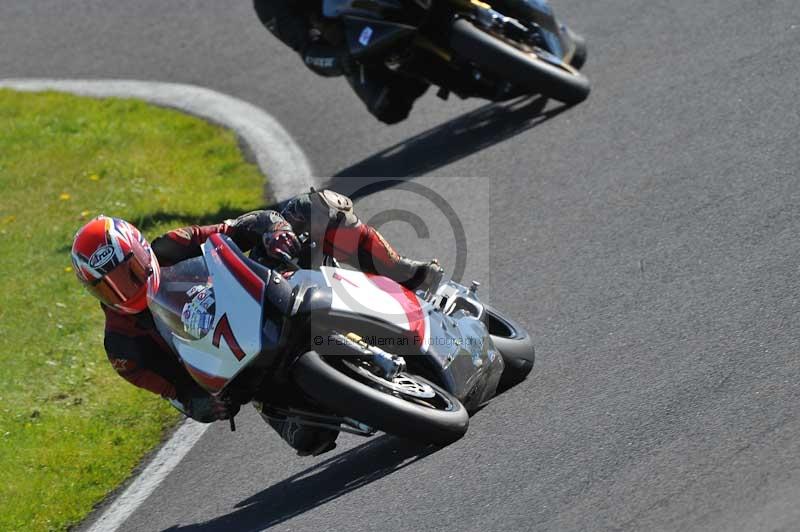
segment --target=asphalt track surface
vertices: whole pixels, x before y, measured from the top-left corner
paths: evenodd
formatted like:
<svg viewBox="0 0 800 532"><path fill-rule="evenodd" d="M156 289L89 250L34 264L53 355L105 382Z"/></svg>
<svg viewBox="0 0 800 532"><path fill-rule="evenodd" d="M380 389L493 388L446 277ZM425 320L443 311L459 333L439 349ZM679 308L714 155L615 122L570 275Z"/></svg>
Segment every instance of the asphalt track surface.
<svg viewBox="0 0 800 532"><path fill-rule="evenodd" d="M589 101L567 110L537 101L493 107L477 101L443 103L429 93L406 123L390 128L371 120L343 81L316 78L260 27L247 2L182 1L76 2L1 0L0 5L0 74L4 77L129 78L199 84L243 99L267 109L295 136L321 175L408 176L435 189L442 176L483 176L446 189L446 198L471 232L468 274L491 268L486 294L535 333L539 358L532 378L492 402L472 419L467 437L444 449L423 448L385 435L367 441L343 436L335 453L315 459L295 457L249 409L232 435L224 423L213 427L122 528L128 530L535 530L800 530L800 366L798 269L800 217L800 105L800 5L794 0L558 1L555 11L590 40L590 58L585 70L594 84ZM403 253L425 256L438 248L395 220L384 227ZM393 186L361 200L360 206L377 214L395 208L402 191Z"/></svg>

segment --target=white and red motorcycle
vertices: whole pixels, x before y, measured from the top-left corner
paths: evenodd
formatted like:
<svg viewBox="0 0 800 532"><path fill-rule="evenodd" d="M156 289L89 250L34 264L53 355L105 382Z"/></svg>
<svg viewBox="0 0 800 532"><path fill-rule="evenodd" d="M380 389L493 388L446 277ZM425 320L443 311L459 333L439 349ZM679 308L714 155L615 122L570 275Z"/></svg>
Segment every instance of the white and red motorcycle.
<svg viewBox="0 0 800 532"><path fill-rule="evenodd" d="M190 374L202 387L227 402L240 405L252 401L265 419L290 418L298 423L370 436L377 430L418 441L443 445L460 438L467 430L469 414L494 396L498 391L523 380L533 367L534 351L530 336L522 327L479 301L476 284L470 289L448 280L426 293L415 293L387 278L338 267L329 256L318 269L298 269L290 273L268 269L247 256L225 235L212 235L202 247L202 256L162 269L159 289L149 300L160 334L170 341Z"/></svg>

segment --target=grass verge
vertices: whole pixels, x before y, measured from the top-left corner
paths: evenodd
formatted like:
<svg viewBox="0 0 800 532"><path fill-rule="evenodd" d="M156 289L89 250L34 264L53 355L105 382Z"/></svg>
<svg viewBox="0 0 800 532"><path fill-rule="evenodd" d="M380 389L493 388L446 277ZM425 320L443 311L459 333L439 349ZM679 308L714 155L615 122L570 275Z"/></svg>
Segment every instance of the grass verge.
<svg viewBox="0 0 800 532"><path fill-rule="evenodd" d="M0 89L0 307L0 530L61 530L80 521L101 498L125 479L146 452L159 442L165 429L179 417L164 401L123 381L108 364L102 345L102 315L97 302L81 289L70 268L69 251L74 233L87 220L100 213L125 218L140 227L150 239L177 225L214 222L260 206L263 183L257 168L244 160L232 133L198 119L133 100L115 99L96 100L55 93L29 94Z"/></svg>

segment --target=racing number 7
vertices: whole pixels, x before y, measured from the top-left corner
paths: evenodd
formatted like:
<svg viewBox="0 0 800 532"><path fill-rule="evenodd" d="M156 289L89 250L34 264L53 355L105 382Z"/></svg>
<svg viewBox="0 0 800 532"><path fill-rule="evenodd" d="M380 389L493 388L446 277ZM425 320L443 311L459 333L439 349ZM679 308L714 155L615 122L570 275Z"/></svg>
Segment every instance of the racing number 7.
<svg viewBox="0 0 800 532"><path fill-rule="evenodd" d="M212 346L219 348L220 346L220 340L224 338L225 341L236 358L240 361L247 355L241 348L234 336L226 314L222 315L215 328L212 340Z"/></svg>

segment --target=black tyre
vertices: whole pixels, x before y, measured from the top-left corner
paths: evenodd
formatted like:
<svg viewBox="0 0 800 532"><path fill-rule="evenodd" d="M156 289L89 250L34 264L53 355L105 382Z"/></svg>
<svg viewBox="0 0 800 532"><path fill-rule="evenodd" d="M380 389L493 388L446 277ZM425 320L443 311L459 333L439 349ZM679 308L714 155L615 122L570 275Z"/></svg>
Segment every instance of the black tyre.
<svg viewBox="0 0 800 532"><path fill-rule="evenodd" d="M482 30L466 19L456 19L452 25L451 46L456 53L474 63L480 68L525 89L568 104L575 104L587 99L591 89L588 79L582 74L572 67L563 65L559 66L513 46Z"/></svg>
<svg viewBox="0 0 800 532"><path fill-rule="evenodd" d="M588 47L585 38L581 35L576 33L568 27L566 31L569 37L574 42L575 50L570 61L571 66L577 69L581 69L586 62L588 55Z"/></svg>
<svg viewBox="0 0 800 532"><path fill-rule="evenodd" d="M301 356L295 363L292 370L292 378L303 391L321 404L342 416L350 417L391 434L425 443L444 445L454 442L463 436L468 428L469 418L466 410L458 400L442 388L418 376L406 373L397 379L404 378L411 380L428 394L432 392L434 397L424 398L398 392L390 387L394 384L377 376L370 377L358 372L358 360L354 357L327 360L313 350Z"/></svg>
<svg viewBox="0 0 800 532"><path fill-rule="evenodd" d="M485 321L491 337L495 345L500 352L506 365L498 386L498 391L501 392L523 381L532 370L535 360L535 351L532 339L526 330L516 322L508 318L489 305L484 305L486 310Z"/></svg>

